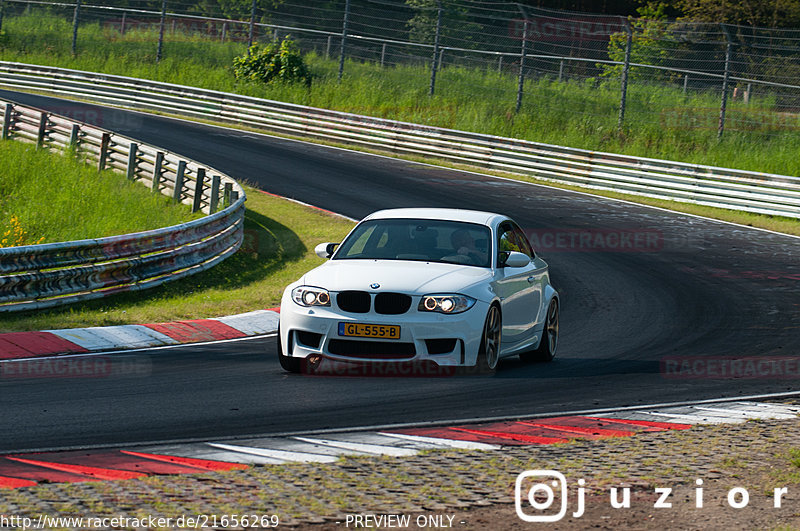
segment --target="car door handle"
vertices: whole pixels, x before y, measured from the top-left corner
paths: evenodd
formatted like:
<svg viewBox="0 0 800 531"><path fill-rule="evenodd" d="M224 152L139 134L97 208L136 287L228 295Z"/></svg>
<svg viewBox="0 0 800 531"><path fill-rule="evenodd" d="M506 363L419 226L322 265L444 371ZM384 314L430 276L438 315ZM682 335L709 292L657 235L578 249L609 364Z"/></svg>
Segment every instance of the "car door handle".
<svg viewBox="0 0 800 531"><path fill-rule="evenodd" d="M532 283L536 281L536 277L535 276L531 276L527 278L527 281L530 283Z"/></svg>

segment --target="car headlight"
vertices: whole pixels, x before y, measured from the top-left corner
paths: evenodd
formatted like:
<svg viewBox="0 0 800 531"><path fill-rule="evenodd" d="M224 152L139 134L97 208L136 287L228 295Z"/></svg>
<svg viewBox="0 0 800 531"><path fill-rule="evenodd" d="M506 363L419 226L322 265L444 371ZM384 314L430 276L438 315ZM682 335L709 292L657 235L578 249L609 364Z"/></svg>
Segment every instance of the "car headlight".
<svg viewBox="0 0 800 531"><path fill-rule="evenodd" d="M447 314L454 314L463 312L471 308L477 300L464 295L456 294L442 294L440 295L427 295L423 296L418 307L418 311L437 312Z"/></svg>
<svg viewBox="0 0 800 531"><path fill-rule="evenodd" d="M292 292L292 300L299 305L306 307L317 306L330 306L330 296L327 290L320 288L305 286L296 287Z"/></svg>

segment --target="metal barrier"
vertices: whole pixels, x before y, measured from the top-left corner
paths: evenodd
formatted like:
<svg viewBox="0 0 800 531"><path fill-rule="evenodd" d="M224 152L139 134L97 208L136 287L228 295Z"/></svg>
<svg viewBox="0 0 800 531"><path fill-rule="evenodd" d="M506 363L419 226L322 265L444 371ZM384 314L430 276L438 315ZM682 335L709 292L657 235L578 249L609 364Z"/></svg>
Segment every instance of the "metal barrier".
<svg viewBox="0 0 800 531"><path fill-rule="evenodd" d="M209 215L180 225L130 234L94 239L4 248L0 248L0 312L40 309L121 292L145 289L208 269L234 253L242 244L245 195L240 185L226 175L180 156L117 134L40 110L1 100L2 139L15 139L69 154L97 164L98 169L111 169L125 173L128 179L146 184L154 193L162 193Z"/></svg>
<svg viewBox="0 0 800 531"><path fill-rule="evenodd" d="M541 179L585 187L751 212L800 218L800 177L786 176L598 152L369 117L160 82L58 68L0 61L0 86L18 90L41 92L64 97L78 97L101 103L163 112L251 126L289 135L309 137L408 155L424 155L453 162L532 176Z"/></svg>

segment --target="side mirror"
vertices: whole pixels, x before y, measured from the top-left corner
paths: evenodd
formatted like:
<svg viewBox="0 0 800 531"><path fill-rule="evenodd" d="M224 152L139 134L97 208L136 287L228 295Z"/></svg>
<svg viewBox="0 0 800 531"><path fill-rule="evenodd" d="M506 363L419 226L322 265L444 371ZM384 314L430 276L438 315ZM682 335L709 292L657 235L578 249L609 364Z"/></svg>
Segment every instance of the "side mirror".
<svg viewBox="0 0 800 531"><path fill-rule="evenodd" d="M315 247L315 252L317 256L327 259L331 257L335 249L340 243L326 242L320 244Z"/></svg>
<svg viewBox="0 0 800 531"><path fill-rule="evenodd" d="M527 266L530 262L530 258L523 253L515 251L511 251L509 252L505 252L501 254L500 261L498 265L501 267L513 267L518 268Z"/></svg>

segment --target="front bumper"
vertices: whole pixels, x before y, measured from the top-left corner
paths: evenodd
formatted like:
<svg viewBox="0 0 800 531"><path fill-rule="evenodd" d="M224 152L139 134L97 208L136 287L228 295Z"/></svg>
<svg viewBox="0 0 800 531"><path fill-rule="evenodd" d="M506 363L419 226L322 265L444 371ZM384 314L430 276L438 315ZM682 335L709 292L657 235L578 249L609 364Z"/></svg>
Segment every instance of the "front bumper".
<svg viewBox="0 0 800 531"><path fill-rule="evenodd" d="M485 317L489 307L488 303L477 301L473 307L463 313L448 315L432 312L421 312L416 309L416 299L410 310L400 315L386 315L373 312L356 314L341 311L333 307L301 307L285 294L281 305L280 324L281 344L285 355L295 358L306 358L313 355L320 355L331 360L377 363L400 363L429 361L441 366L474 366L476 361ZM378 339L339 336L339 324L348 322L400 326L400 339Z"/></svg>

